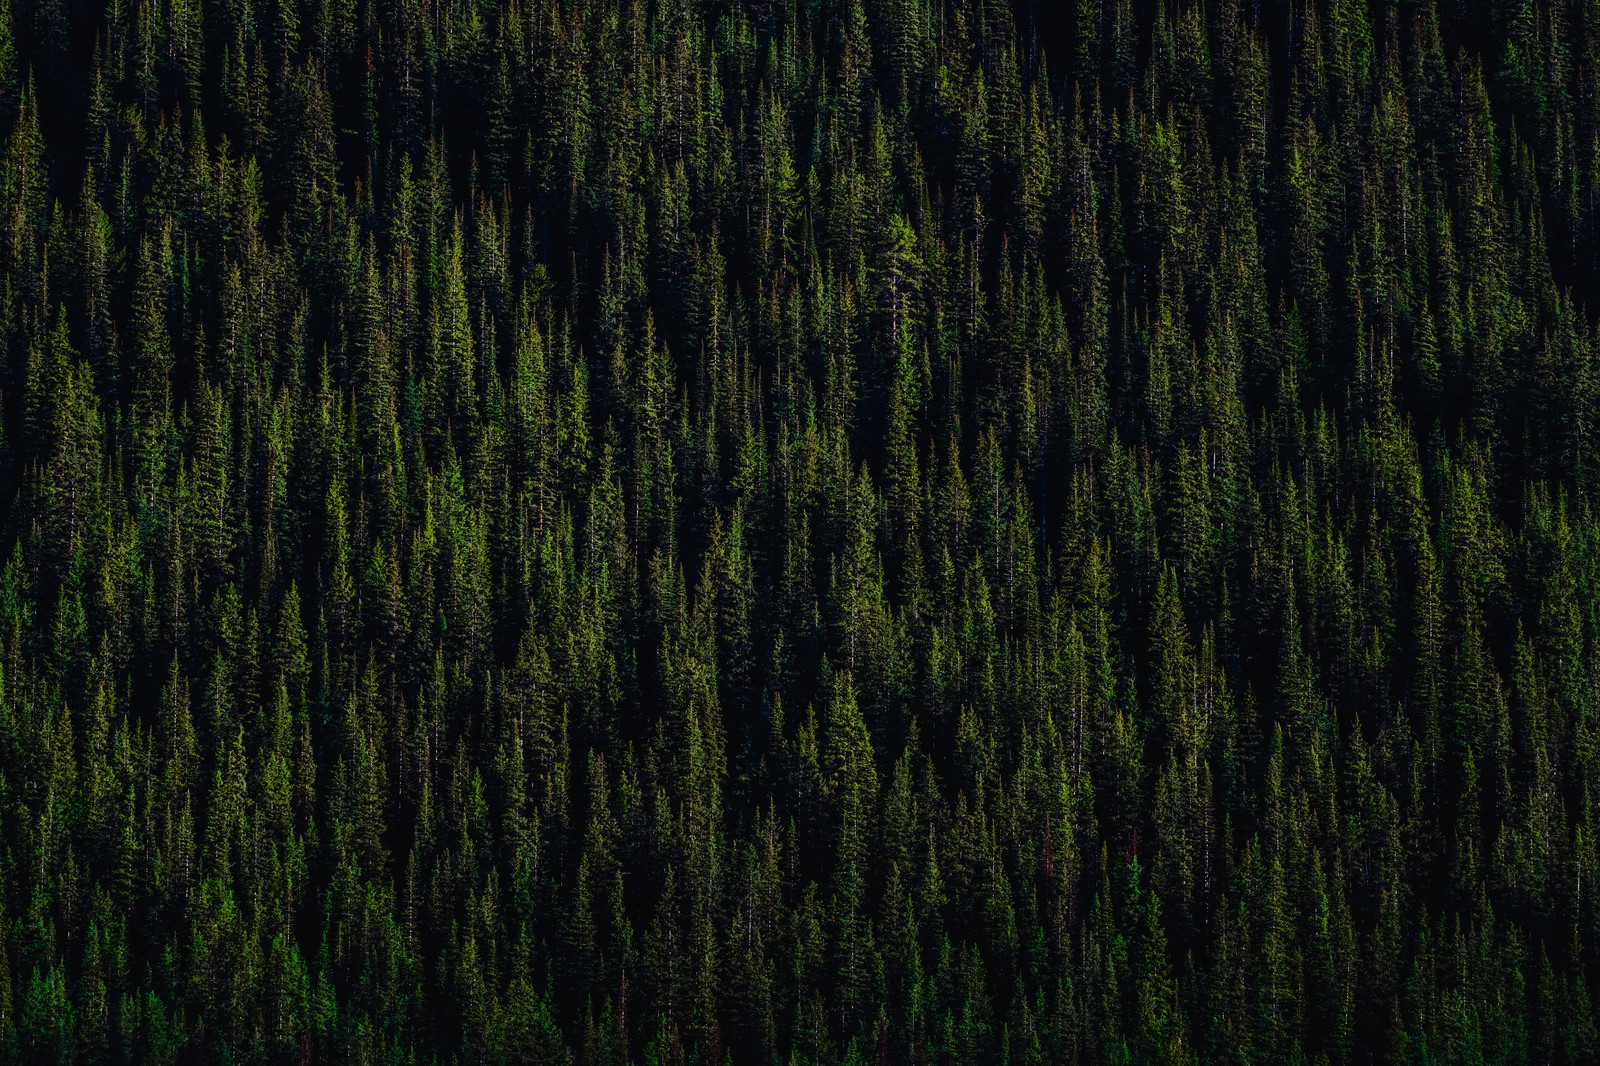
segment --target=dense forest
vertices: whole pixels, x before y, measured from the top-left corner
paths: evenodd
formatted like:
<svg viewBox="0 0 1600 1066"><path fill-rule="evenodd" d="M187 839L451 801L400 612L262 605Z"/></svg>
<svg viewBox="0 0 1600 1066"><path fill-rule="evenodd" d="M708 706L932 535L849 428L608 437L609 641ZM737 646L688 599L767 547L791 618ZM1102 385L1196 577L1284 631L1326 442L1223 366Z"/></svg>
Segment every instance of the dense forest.
<svg viewBox="0 0 1600 1066"><path fill-rule="evenodd" d="M1600 1048L1600 0L0 0L0 1060L26 1062L482 1064L1587 1063Z"/></svg>

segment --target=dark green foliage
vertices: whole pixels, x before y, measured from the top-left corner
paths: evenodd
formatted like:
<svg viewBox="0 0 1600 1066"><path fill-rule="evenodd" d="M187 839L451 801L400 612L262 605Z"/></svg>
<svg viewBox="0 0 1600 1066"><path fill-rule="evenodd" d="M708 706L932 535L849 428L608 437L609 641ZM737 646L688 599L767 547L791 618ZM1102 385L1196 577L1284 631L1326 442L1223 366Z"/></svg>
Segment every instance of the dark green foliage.
<svg viewBox="0 0 1600 1066"><path fill-rule="evenodd" d="M623 1L0 2L0 1061L517 1063L1594 1062L1600 1055L1600 283L1600 5L1587 0Z"/></svg>

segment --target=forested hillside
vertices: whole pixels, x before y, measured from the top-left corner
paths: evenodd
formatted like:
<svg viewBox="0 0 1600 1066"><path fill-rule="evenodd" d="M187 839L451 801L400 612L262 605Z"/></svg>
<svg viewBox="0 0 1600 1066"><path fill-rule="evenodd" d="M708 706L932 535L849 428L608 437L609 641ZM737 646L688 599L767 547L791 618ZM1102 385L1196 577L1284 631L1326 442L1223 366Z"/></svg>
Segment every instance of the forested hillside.
<svg viewBox="0 0 1600 1066"><path fill-rule="evenodd" d="M1600 1039L1600 1L1523 0L0 0L0 1059L23 1062L788 1064L1596 1062Z"/></svg>

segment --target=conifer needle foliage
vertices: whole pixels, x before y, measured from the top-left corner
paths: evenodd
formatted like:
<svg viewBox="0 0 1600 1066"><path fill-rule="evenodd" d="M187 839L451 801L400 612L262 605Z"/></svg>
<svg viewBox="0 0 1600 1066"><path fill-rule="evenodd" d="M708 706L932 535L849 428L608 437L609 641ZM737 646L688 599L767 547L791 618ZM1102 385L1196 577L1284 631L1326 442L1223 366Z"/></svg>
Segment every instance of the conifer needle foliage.
<svg viewBox="0 0 1600 1066"><path fill-rule="evenodd" d="M1600 1034L1600 2L1577 0L0 0L0 1062L489 1064L1594 1063Z"/></svg>

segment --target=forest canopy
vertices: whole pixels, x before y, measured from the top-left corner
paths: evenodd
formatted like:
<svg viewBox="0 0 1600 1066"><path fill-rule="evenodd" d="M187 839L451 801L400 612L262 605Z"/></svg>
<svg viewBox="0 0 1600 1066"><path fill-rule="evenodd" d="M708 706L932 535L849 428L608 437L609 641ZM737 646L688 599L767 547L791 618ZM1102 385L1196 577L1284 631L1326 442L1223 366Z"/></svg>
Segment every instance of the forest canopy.
<svg viewBox="0 0 1600 1066"><path fill-rule="evenodd" d="M486 1064L1592 1063L1600 1047L1600 365L1600 1L1525 0L0 0L0 1060L22 1062Z"/></svg>

